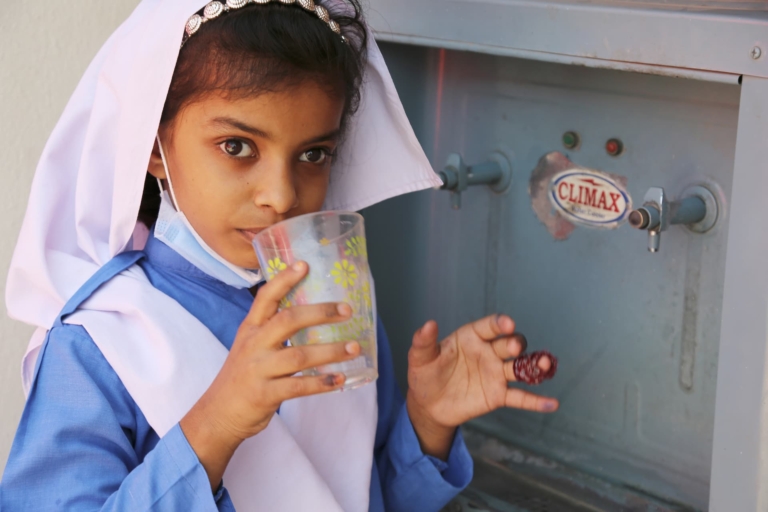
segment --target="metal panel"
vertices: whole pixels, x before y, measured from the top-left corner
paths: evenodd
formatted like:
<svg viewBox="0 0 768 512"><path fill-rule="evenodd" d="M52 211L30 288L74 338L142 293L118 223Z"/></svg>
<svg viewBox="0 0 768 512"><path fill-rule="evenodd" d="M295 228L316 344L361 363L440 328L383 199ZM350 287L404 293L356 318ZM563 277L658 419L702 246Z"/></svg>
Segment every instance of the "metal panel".
<svg viewBox="0 0 768 512"><path fill-rule="evenodd" d="M649 7L665 9L708 10L734 10L757 11L767 11L768 9L765 0L568 0L575 3L594 4L602 5L625 6L638 8Z"/></svg>
<svg viewBox="0 0 768 512"><path fill-rule="evenodd" d="M370 209L366 216L381 313L388 327L402 383L410 334L428 318L437 318L444 334L472 319L497 310L511 314L534 347L548 347L561 356L560 376L540 389L562 399L562 411L548 417L513 411L500 411L474 423L475 428L603 478L688 506L705 508L708 502L717 359L727 228L727 210L714 232L695 236L677 225L663 234L661 253L647 254L645 236L625 226L612 232L578 228L567 241L556 242L534 215L527 189L529 176L543 154L562 149L561 136L565 130L578 130L583 146L568 155L578 164L629 177L628 189L637 202L650 186L664 186L674 196L692 182L714 180L729 196L738 115L739 87L735 86L542 63L468 53L383 44L384 53L415 129L437 169L451 152L461 152L469 163L478 163L493 151L505 151L513 165L513 186L502 197L480 188L465 192L461 211L450 210L448 193L433 191L410 195ZM607 156L603 146L607 138L622 137L628 149L619 159Z"/></svg>
<svg viewBox="0 0 768 512"><path fill-rule="evenodd" d="M462 49L546 60L561 59L566 56L600 62L600 66L616 66L618 62L694 70L768 77L768 12L738 10L709 12L648 9L616 6L627 3L588 4L559 1L488 0L387 0L377 2L368 17L379 39L439 47ZM761 48L763 56L754 60L751 53L755 45ZM660 73L675 74L671 69Z"/></svg>
<svg viewBox="0 0 768 512"><path fill-rule="evenodd" d="M768 391L766 365L768 332L766 318L768 311L768 224L761 213L765 192L768 188L768 165L765 159L765 146L768 139L768 80L744 76L742 89L735 162L723 304L720 357L718 367L717 401L713 452L711 510L726 512L738 510L768 510L768 409L765 402Z"/></svg>

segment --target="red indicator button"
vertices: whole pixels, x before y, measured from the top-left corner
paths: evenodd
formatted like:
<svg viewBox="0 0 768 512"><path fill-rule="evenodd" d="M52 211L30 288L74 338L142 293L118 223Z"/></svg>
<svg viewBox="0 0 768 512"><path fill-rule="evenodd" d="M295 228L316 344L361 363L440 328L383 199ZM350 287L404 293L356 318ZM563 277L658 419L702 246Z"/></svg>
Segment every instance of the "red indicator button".
<svg viewBox="0 0 768 512"><path fill-rule="evenodd" d="M623 143L618 139L613 138L608 140L605 147L607 152L610 156L616 156L620 155L623 151Z"/></svg>

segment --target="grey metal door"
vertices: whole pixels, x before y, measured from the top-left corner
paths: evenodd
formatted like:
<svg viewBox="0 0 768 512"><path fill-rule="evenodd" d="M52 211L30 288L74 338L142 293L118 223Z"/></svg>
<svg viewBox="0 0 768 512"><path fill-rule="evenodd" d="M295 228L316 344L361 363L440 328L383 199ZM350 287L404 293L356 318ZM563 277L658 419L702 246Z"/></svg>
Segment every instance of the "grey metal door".
<svg viewBox="0 0 768 512"><path fill-rule="evenodd" d="M380 310L388 328L403 384L406 354L412 332L428 318L436 318L444 335L469 320L497 311L511 314L533 348L548 348L561 358L558 377L539 389L561 399L561 410L551 417L516 411L499 411L473 423L475 429L595 476L689 507L708 508L719 340L728 226L728 205L734 166L740 90L738 85L656 76L385 43L383 50L410 119L437 170L450 153L459 152L468 162L480 163L496 150L508 155L513 171L513 186L501 196L479 186L463 193L461 210L451 210L449 194L440 190L414 194L371 208L366 215ZM677 225L662 234L660 253L647 253L645 235L625 225L611 231L578 226L564 239L556 239L534 213L528 187L532 173L543 156L557 150L576 164L626 178L626 188L637 206L650 186L664 187L673 198L692 184L707 184L722 200L716 227L706 234L695 234ZM609 156L604 145L611 138L621 139L625 148L620 156ZM561 139L566 131L579 133L579 148L566 150Z"/></svg>

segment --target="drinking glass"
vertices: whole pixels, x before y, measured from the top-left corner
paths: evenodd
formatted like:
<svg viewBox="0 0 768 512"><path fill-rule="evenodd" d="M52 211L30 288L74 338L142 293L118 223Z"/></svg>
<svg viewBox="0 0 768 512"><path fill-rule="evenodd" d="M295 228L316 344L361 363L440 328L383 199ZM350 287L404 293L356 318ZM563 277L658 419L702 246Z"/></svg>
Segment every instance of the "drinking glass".
<svg viewBox="0 0 768 512"><path fill-rule="evenodd" d="M353 360L304 370L303 375L317 375L342 372L347 377L343 389L355 389L377 379L376 313L374 289L368 263L363 217L357 213L341 211L326 211L297 217L276 224L260 232L253 241L262 272L268 281L297 261L305 261L309 267L309 274L281 301L281 308L329 302L345 302L352 307L352 317L344 323L323 325L303 329L289 340L292 346L348 341L358 341L361 347L361 355Z"/></svg>

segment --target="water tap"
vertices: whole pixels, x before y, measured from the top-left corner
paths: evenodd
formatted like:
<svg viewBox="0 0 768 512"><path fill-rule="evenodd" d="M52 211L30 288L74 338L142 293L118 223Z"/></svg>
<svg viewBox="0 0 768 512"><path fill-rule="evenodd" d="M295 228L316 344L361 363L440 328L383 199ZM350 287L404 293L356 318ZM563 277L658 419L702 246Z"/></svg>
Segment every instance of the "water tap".
<svg viewBox="0 0 768 512"><path fill-rule="evenodd" d="M470 186L481 185L489 185L494 192L504 192L510 185L512 176L511 167L507 158L502 153L493 153L487 162L467 167L460 154L449 154L444 170L437 173L444 184L439 188L451 191L451 203L452 209L461 209L461 193Z"/></svg>
<svg viewBox="0 0 768 512"><path fill-rule="evenodd" d="M677 201L669 201L663 188L653 187L648 190L644 198L643 206L631 212L628 218L629 224L634 228L648 231L648 250L653 253L659 252L661 232L666 231L670 225L682 224L687 226L694 232L704 233L713 227L717 219L717 201L710 190L702 186L695 186L686 190Z"/></svg>

